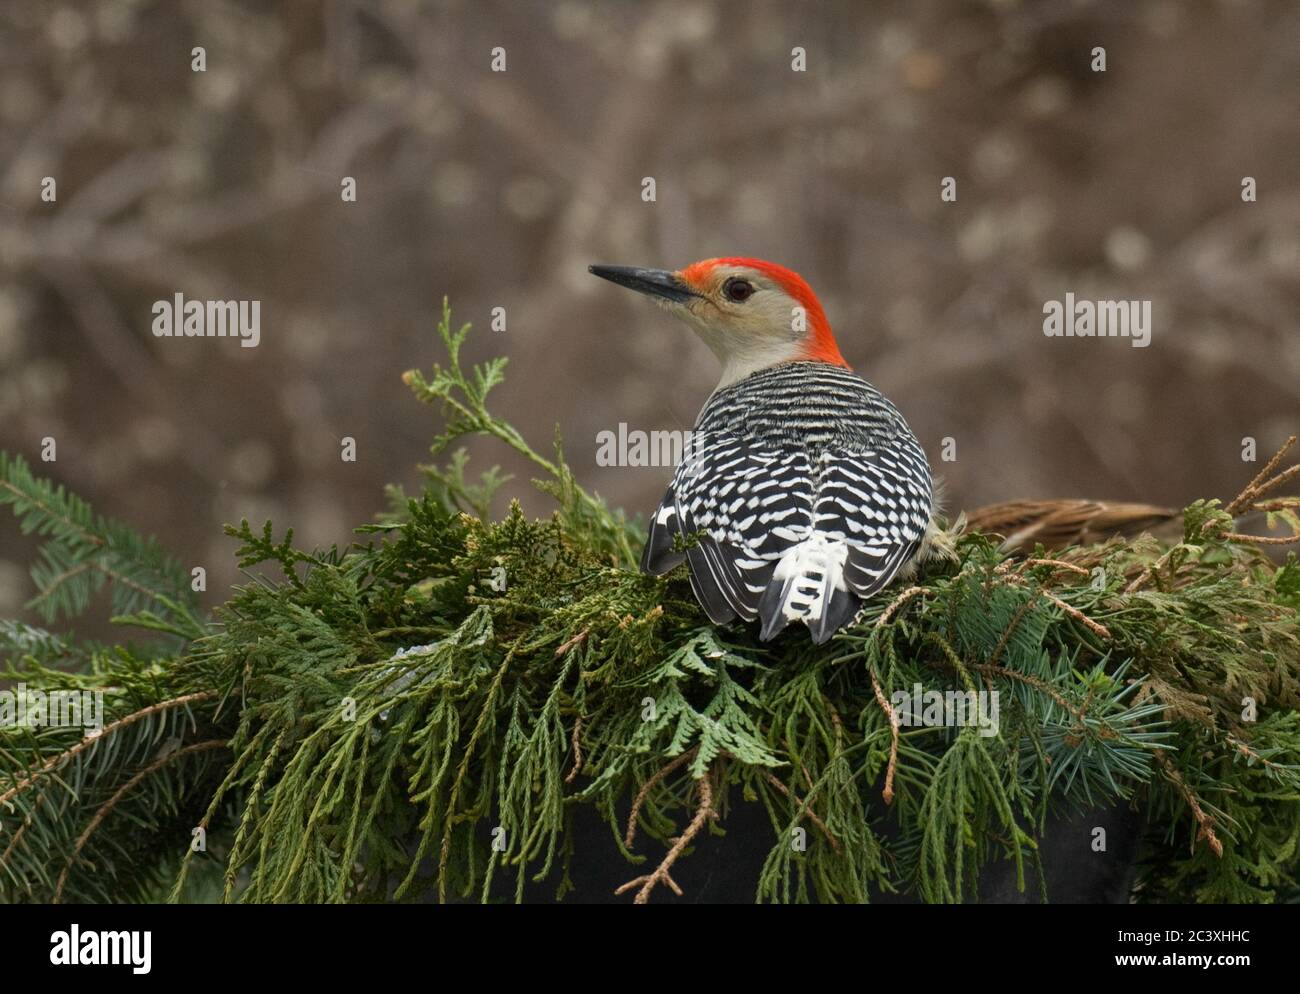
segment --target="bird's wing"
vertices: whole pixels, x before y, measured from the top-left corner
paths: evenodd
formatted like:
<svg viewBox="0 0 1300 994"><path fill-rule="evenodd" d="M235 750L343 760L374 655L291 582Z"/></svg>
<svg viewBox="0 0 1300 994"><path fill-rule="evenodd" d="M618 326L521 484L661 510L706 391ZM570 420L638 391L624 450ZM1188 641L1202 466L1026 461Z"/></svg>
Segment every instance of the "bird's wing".
<svg viewBox="0 0 1300 994"><path fill-rule="evenodd" d="M749 443L737 438L713 438L699 444L678 471L652 523L642 566L658 574L688 559L695 594L714 622L763 619L762 637L771 638L793 619L806 622L816 641L823 641L852 617L863 599L885 586L917 551L930 517L932 500L929 472L922 452L911 438L874 449L829 448L817 456L792 443ZM696 536L684 553L674 548L677 535Z"/></svg>
<svg viewBox="0 0 1300 994"><path fill-rule="evenodd" d="M725 623L737 616L753 621L782 543L776 534L787 520L806 528L812 509L808 488L784 487L781 454L772 450L757 450L736 437L696 435L653 518L642 558L642 569L657 576L688 560L692 585L697 597L714 623ZM684 552L679 546L677 536L687 539Z"/></svg>
<svg viewBox="0 0 1300 994"><path fill-rule="evenodd" d="M844 569L846 585L862 598L869 597L889 583L920 546L933 511L933 490L928 465L919 447L914 442L855 452L841 451L825 455L819 479L818 499L815 511L815 530L831 539L845 543L848 549Z"/></svg>

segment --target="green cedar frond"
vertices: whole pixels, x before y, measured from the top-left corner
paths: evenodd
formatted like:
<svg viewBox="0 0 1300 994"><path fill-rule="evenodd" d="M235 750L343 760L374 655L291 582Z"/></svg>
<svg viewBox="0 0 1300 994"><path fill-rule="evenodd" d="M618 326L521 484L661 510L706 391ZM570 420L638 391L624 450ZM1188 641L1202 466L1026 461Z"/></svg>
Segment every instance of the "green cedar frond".
<svg viewBox="0 0 1300 994"><path fill-rule="evenodd" d="M714 629L696 605L683 570L655 579L635 570L638 529L578 485L558 445L545 457L486 406L505 360L461 367L468 325L454 330L445 304L438 330L448 362L405 382L447 418L418 495L388 490L388 510L347 548L304 551L270 525L231 527L240 566L251 573L209 622L198 615L184 573L155 543L94 515L85 503L33 475L21 460L0 456L0 496L41 539L35 604L51 620L75 615L104 584L113 584L115 619L166 636L162 644L99 646L16 622L0 622L0 656L27 691L103 692L104 731L11 722L0 727L0 900L15 901L227 900L250 901L522 900L538 882L568 891L575 807L590 806L610 827L609 858L655 864L691 824L722 832L737 805L761 805L771 829L769 854L753 888L757 901L861 901L892 891L943 902L968 899L991 860L1011 860L1023 885L1048 814L1123 802L1144 806L1149 823L1136 899L1147 901L1270 901L1300 896L1300 564L1273 562L1231 531L1232 515L1215 500L1187 508L1182 542L1164 549L1147 537L1009 561L987 535L953 535L954 558L870 602L856 623L820 649L795 629L764 645L746 625ZM491 436L531 463L557 507L550 519L530 521L516 503L494 518L491 504L503 477L493 468L473 481L459 438ZM997 692L998 724L904 723L899 704L919 688L958 708Z"/></svg>

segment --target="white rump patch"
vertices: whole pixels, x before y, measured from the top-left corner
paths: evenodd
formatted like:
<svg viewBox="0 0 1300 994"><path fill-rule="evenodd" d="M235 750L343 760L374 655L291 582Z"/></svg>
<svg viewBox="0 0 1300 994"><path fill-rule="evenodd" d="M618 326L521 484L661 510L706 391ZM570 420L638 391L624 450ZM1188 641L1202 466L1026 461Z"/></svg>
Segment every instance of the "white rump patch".
<svg viewBox="0 0 1300 994"><path fill-rule="evenodd" d="M843 574L849 548L845 542L815 533L809 537L788 549L778 563L773 572L773 580L784 583L790 581L782 610L785 617L792 621L803 620L812 621L820 618L835 590L846 590Z"/></svg>

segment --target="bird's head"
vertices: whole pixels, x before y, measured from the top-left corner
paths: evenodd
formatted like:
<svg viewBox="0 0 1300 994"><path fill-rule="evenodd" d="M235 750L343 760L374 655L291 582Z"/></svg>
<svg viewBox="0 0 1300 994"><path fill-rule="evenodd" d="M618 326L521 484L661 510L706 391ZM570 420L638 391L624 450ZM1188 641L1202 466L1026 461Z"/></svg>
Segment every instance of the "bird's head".
<svg viewBox="0 0 1300 994"><path fill-rule="evenodd" d="M721 386L728 385L758 370L784 362L804 360L820 361L846 367L820 303L806 281L795 272L773 263L749 258L731 257L703 260L676 271L600 265L589 266L590 273L648 295L687 322L718 357L723 366Z"/></svg>

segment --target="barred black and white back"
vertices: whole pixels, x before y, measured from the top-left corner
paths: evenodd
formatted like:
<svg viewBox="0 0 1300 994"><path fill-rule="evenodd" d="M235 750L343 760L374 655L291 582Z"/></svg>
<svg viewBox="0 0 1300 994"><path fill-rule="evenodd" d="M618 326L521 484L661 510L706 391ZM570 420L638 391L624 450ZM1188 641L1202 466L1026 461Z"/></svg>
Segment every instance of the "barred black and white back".
<svg viewBox="0 0 1300 994"><path fill-rule="evenodd" d="M789 362L763 369L714 393L700 414L687 451L653 520L641 563L644 570L657 576L688 560L693 591L713 622L762 619L761 638L770 639L792 621L803 621L819 645L855 618L864 601L908 568L921 550L934 509L932 476L924 452L896 407L870 384L846 368L819 362ZM677 535L698 536L683 552L674 543Z"/></svg>

